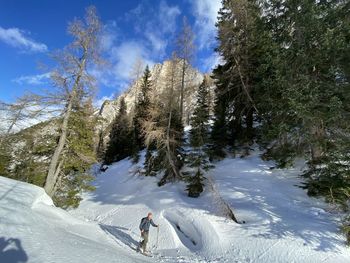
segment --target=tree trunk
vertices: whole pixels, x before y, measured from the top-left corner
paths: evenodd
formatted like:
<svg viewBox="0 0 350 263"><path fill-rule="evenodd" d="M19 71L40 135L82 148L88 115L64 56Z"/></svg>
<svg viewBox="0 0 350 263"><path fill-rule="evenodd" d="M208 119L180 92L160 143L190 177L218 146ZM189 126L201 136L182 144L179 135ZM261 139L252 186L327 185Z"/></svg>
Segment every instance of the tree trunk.
<svg viewBox="0 0 350 263"><path fill-rule="evenodd" d="M313 125L311 128L311 132L312 140L310 148L311 146L311 153L312 163L317 163L318 160L322 157L323 153L322 141L324 138L325 134L325 130L322 122L318 125Z"/></svg>
<svg viewBox="0 0 350 263"><path fill-rule="evenodd" d="M174 162L170 145L170 129L172 117L172 109L169 114L168 126L167 129L166 146L167 155L169 163L172 169L175 176L175 178L181 178L181 176L177 168L175 163Z"/></svg>
<svg viewBox="0 0 350 263"><path fill-rule="evenodd" d="M252 143L254 131L253 133L253 108L250 108L247 113L246 118L246 134L248 143Z"/></svg>
<svg viewBox="0 0 350 263"><path fill-rule="evenodd" d="M180 114L181 122L183 119L183 111L184 97L184 93L185 79L186 65L186 61L187 60L183 59L182 70L181 88L180 97Z"/></svg>
<svg viewBox="0 0 350 263"><path fill-rule="evenodd" d="M57 173L57 169L59 169L58 165L60 160L60 156L62 152L66 142L67 133L69 120L72 109L73 102L71 97L66 110L61 128L61 133L57 147L56 147L50 163L49 169L46 180L44 188L47 194L51 197L54 195L55 186L59 175L59 173Z"/></svg>
<svg viewBox="0 0 350 263"><path fill-rule="evenodd" d="M77 95L77 91L85 66L86 59L85 56L82 59L80 67L79 72L74 83L68 102L63 119L60 138L50 162L49 168L44 188L47 194L51 197L55 194L55 186L59 176L59 173L57 173L57 169L60 169L59 165L60 159L61 154L65 146L67 136L68 124L72 110L74 101L75 101Z"/></svg>
<svg viewBox="0 0 350 263"><path fill-rule="evenodd" d="M10 125L6 133L6 135L10 134L14 126L18 121L20 118L21 113L22 115L22 108L15 116L13 120L12 120Z"/></svg>

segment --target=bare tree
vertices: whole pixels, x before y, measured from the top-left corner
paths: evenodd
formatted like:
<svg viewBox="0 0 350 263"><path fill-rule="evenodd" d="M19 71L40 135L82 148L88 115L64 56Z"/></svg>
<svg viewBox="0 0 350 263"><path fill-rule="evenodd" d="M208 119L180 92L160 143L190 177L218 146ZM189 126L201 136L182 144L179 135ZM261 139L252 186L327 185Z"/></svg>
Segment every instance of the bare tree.
<svg viewBox="0 0 350 263"><path fill-rule="evenodd" d="M61 51L56 52L53 56L58 65L56 69L52 71L51 79L55 88L54 92L47 90L44 96L39 97L40 103L55 105L62 105L62 122L60 126L60 132L58 142L51 159L44 188L48 195L53 196L55 192L55 186L59 178L62 165L62 154L66 143L68 128L68 123L74 106L81 102L82 99L93 92L95 82L93 77L88 72L89 66L100 62L98 43L98 37L100 33L101 27L100 21L97 15L95 7L87 7L84 21L80 20L76 20L69 24L68 31L73 37L72 43Z"/></svg>
<svg viewBox="0 0 350 263"><path fill-rule="evenodd" d="M176 148L180 143L178 139L178 131L173 127L174 115L178 109L176 103L175 88L177 83L176 70L177 59L174 57L170 61L170 65L167 69L166 80L166 88L160 96L153 101L148 114L149 118L143 123L143 129L145 136L145 141L147 148L153 143L157 145L158 151L165 151L165 161L168 165L169 171L171 171L168 175L172 175L174 179L180 179L183 177L178 167L178 162L176 152ZM169 178L163 178L162 181L165 181Z"/></svg>
<svg viewBox="0 0 350 263"><path fill-rule="evenodd" d="M138 82L140 78L141 77L145 67L145 64L141 57L137 57L133 66L130 73L131 85L134 86L135 86L135 105L137 104L138 94L139 91L138 86Z"/></svg>
<svg viewBox="0 0 350 263"><path fill-rule="evenodd" d="M7 103L0 101L0 120L2 123L2 138L3 138L15 131L20 129L25 128L29 125L35 123L36 119L38 122L40 117L46 113L49 113L42 107L40 107L30 94L26 94L21 97L17 98L13 103ZM0 139L0 143L2 143L2 139Z"/></svg>
<svg viewBox="0 0 350 263"><path fill-rule="evenodd" d="M189 25L186 17L183 17L183 24L182 29L176 40L177 52L177 56L181 59L182 63L181 70L181 76L180 99L180 113L181 119L183 119L184 105L184 100L185 80L186 72L189 65L190 65L194 55L195 50L194 41L194 34L190 25Z"/></svg>

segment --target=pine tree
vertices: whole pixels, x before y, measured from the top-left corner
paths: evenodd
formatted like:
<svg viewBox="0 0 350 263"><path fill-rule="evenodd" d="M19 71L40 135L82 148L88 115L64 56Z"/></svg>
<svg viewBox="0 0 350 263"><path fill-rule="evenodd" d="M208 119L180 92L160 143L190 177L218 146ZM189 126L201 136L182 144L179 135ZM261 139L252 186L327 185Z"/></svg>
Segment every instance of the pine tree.
<svg viewBox="0 0 350 263"><path fill-rule="evenodd" d="M189 64L190 65L194 55L194 48L195 50L194 41L194 34L190 26L187 21L187 17L183 17L183 24L180 32L176 40L177 52L176 52L178 57L181 61L181 77L180 96L179 101L180 103L179 108L181 120L183 120L184 110L184 104L185 84L185 79L187 72Z"/></svg>
<svg viewBox="0 0 350 263"><path fill-rule="evenodd" d="M196 104L193 115L191 119L191 126L192 126L190 134L190 138L191 146L196 147L200 147L204 145L204 144L208 142L210 124L209 126L209 102L208 104L209 96L209 89L208 82L205 77L198 89L197 94L197 99Z"/></svg>
<svg viewBox="0 0 350 263"><path fill-rule="evenodd" d="M104 160L105 164L110 164L125 158L132 154L132 146L130 143L130 136L131 134L127 116L127 110L125 100L123 97L120 100L119 111L113 122L109 137L109 141L107 147Z"/></svg>
<svg viewBox="0 0 350 263"><path fill-rule="evenodd" d="M212 133L212 138L214 142L213 153L214 155L224 156L222 149L228 145L236 148L243 147L245 151L244 155L249 154L249 146L253 143L256 136L256 132L253 124L254 118L258 112L256 104L260 81L263 58L260 43L266 45L264 31L259 28L259 23L261 23L261 11L257 1L237 0L239 1L223 0L223 6L219 12L218 29L218 36L219 44L216 50L223 56L225 63L218 66L214 71L214 76L217 86L215 91L216 95L214 118L214 123Z"/></svg>
<svg viewBox="0 0 350 263"><path fill-rule="evenodd" d="M210 136L212 142L210 154L212 159L221 158L225 157L224 147L228 144L228 119L227 121L228 115L228 97L223 91L225 85L221 84L221 81L216 83L215 91L214 114L214 120L213 125ZM219 66L214 73L218 79L218 71L221 71L221 66Z"/></svg>
<svg viewBox="0 0 350 263"><path fill-rule="evenodd" d="M94 178L90 173L92 164L96 162L96 155L94 141L95 134L94 130L96 119L97 118L93 115L94 111L92 104L92 99L85 101L81 106L75 104L69 124L69 133L67 137L68 142L63 154L63 157L61 165L62 175L56 186L55 194L53 199L58 206L65 208L72 207L76 207L79 205L81 198L80 194L84 191L93 191L94 187L90 183Z"/></svg>
<svg viewBox="0 0 350 263"><path fill-rule="evenodd" d="M209 139L209 107L208 103L209 97L209 90L208 81L205 77L203 81L199 87L197 93L197 99L195 108L194 113L191 119L191 124L192 128L190 134L190 143L193 149L187 158L187 161L190 167L196 168L196 173L187 177L188 184L187 187L188 195L191 197L198 197L203 190L204 182L204 172L210 168L207 152L207 146Z"/></svg>
<svg viewBox="0 0 350 263"><path fill-rule="evenodd" d="M198 168L196 174L193 176L189 176L187 180L188 180L187 188L186 189L188 192L188 196L191 197L195 198L199 197L200 193L202 193L204 189L204 177L200 169L201 168Z"/></svg>
<svg viewBox="0 0 350 263"><path fill-rule="evenodd" d="M339 204L344 208L348 202L350 189L349 184L349 125L348 118L350 110L347 102L349 98L349 54L345 52L347 45L345 40L350 38L349 15L348 5L344 2L309 1L301 2L289 0L281 4L276 1L271 2L268 9L272 12L267 14L271 32L278 48L272 63L275 70L272 78L265 77L265 82L273 87L264 94L266 108L263 113L269 118L264 123L264 129L274 142L269 148L268 155L278 160L281 165L292 163L295 157L299 155L307 159L309 165L303 176L307 177L306 187L310 195L325 196L328 201L334 204Z"/></svg>
<svg viewBox="0 0 350 263"><path fill-rule="evenodd" d="M349 66L348 40L350 36L349 15L349 3L334 1L270 1L260 6L258 1L236 0L224 0L218 23L218 52L223 56L225 63L214 70L214 76L217 82L214 125L211 136L218 152L228 145L237 147L256 140L267 149L265 157L275 159L279 166L290 166L298 155L308 160L309 168L305 171L306 185L310 195L324 195L328 201L342 205L348 204L349 196L349 121L343 121L349 119ZM259 125L252 127L254 118Z"/></svg>
<svg viewBox="0 0 350 263"><path fill-rule="evenodd" d="M140 87L141 88L136 105L135 110L135 114L133 120L133 155L135 160L138 160L139 151L145 147L144 136L142 129L142 123L146 120L148 116L147 116L151 102L150 97L150 93L152 85L151 78L151 73L148 66L146 66L142 79Z"/></svg>
<svg viewBox="0 0 350 263"><path fill-rule="evenodd" d="M155 176L156 174L156 169L155 165L156 159L154 155L153 154L155 150L150 150L154 147L147 147L147 149L145 157L144 167L145 173L144 171L145 176Z"/></svg>

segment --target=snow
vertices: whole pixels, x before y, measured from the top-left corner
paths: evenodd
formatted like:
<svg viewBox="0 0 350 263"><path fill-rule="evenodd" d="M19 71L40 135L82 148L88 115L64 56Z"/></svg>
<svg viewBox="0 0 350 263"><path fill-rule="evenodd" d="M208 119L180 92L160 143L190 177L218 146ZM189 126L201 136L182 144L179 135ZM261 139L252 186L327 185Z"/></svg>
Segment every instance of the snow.
<svg viewBox="0 0 350 263"><path fill-rule="evenodd" d="M200 198L187 198L184 183L168 184L159 188L156 183L160 178L139 176L137 173L143 160L138 165L134 165L128 160L123 160L109 167L107 171L98 175L95 183L96 191L84 194L80 207L67 212L53 206L51 200L41 188L0 177L0 262L27 262L53 262L236 262L265 263L276 262L350 262L350 249L344 246L345 238L339 233L337 215L328 212L326 204L321 200L308 197L305 191L295 185L300 185L300 164L296 168L285 170L270 170L272 163L262 161L257 154L246 158L228 158L216 164L216 168L210 171L210 175L224 200L231 205L238 220L247 222L243 224L237 224L223 217L213 195L207 188ZM157 229L151 227L149 248L155 253L154 258L145 257L133 251L140 237L138 228L140 221L149 211L153 212L155 223L160 224L158 248L157 246ZM16 239L22 245L8 244L4 242L10 238ZM11 255L23 260L8 260Z"/></svg>
<svg viewBox="0 0 350 263"><path fill-rule="evenodd" d="M45 262L119 262L123 263L134 262L150 262L143 259L141 255L139 257L131 256L129 252L121 249L115 245L98 224L86 222L78 219L72 216L64 210L54 207L51 200L45 193L43 189L32 185L2 177L0 177L0 263L6 263L33 262L38 263Z"/></svg>

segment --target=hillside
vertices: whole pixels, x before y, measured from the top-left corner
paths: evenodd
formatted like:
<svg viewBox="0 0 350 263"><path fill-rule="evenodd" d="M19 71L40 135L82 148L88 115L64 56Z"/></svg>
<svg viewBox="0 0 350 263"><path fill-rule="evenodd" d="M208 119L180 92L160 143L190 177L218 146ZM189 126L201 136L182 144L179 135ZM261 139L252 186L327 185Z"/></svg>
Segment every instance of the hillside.
<svg viewBox="0 0 350 263"><path fill-rule="evenodd" d="M97 114L101 121L97 127L97 131L101 133L107 138L111 122L112 122L117 113L119 107L120 99L124 98L127 106L127 110L129 114L133 112L135 105L135 96L138 96L140 89L141 75L140 78L133 82L126 91L118 95L116 99L112 100L105 100ZM204 77L207 77L211 84L211 89L210 91L211 97L214 98L214 87L213 80L210 79L209 75L203 74L196 69L189 65L186 72L185 79L185 84L186 86L184 100L184 118L187 123L192 114L195 106L195 98L197 89ZM155 64L151 69L151 74L152 90L150 96L152 98L158 97L167 87L168 76L167 75L171 65L171 61L165 61L162 63ZM177 61L176 66L176 70L177 74L175 82L180 83L181 61ZM214 103L212 98L211 105Z"/></svg>
<svg viewBox="0 0 350 263"><path fill-rule="evenodd" d="M337 221L333 215L327 212L327 205L320 200L309 198L304 191L295 185L300 184L299 168L284 170L269 170L271 163L264 162L255 155L244 159L236 159L228 158L218 163L210 174L222 196L233 208L239 220L244 220L246 224L237 224L224 218L218 209L211 192L207 189L199 199L187 198L183 184L168 184L162 187L156 187L157 178L137 176L138 165L132 165L130 161L124 160L113 165L104 173L99 174L94 184L98 188L95 192L85 195L78 209L67 212L53 206L50 199L41 188L1 177L0 182L0 215L1 247L0 258L7 260L2 262L54 262L250 262L348 262L350 252L344 245L344 237L338 232ZM139 240L138 224L140 220L148 211L153 211L155 222L160 224L158 249L153 248L156 242L157 231L153 228L151 232L150 246L156 255L152 259L138 254L133 250Z"/></svg>

